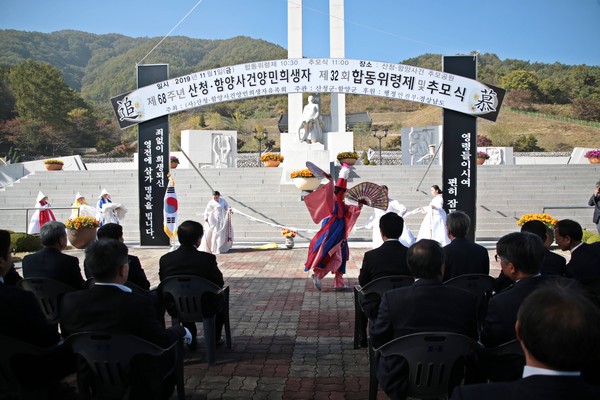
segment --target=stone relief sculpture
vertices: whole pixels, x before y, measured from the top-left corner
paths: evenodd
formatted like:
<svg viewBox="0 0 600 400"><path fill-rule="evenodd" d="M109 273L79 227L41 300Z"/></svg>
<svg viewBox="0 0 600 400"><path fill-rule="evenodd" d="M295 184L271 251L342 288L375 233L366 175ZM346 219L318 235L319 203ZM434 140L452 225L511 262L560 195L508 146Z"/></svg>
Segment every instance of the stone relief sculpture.
<svg viewBox="0 0 600 400"><path fill-rule="evenodd" d="M409 153L411 157L411 165L415 165L416 163L423 162L426 158L428 162L431 157L430 154L429 145L432 144L432 134L429 129L416 130L412 127L409 136Z"/></svg>
<svg viewBox="0 0 600 400"><path fill-rule="evenodd" d="M502 149L500 148L489 148L488 147L487 152L490 157L487 161L487 164L492 165L498 165L503 164L503 160Z"/></svg>
<svg viewBox="0 0 600 400"><path fill-rule="evenodd" d="M309 143L322 143L322 131L320 123L320 115L319 106L314 96L309 96L307 105L304 107L302 115L297 125L297 130L299 141Z"/></svg>
<svg viewBox="0 0 600 400"><path fill-rule="evenodd" d="M222 168L233 167L230 159L231 149L231 137L227 135L216 135L213 140L213 146L214 160L213 164L215 168Z"/></svg>

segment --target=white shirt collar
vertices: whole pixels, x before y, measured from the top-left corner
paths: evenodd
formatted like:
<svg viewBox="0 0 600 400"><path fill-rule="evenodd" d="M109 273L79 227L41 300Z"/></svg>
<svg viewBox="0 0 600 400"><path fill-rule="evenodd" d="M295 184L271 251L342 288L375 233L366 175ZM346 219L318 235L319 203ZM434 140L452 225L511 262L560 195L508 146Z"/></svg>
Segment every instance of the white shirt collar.
<svg viewBox="0 0 600 400"><path fill-rule="evenodd" d="M128 293L132 293L132 289L124 285L119 284L115 283L105 283L95 282L95 285L104 286L113 286L118 288L124 292Z"/></svg>
<svg viewBox="0 0 600 400"><path fill-rule="evenodd" d="M584 242L580 242L577 246L573 247L570 251L571 253L575 251L577 249L582 246Z"/></svg>
<svg viewBox="0 0 600 400"><path fill-rule="evenodd" d="M579 376L581 375L580 371L560 371L548 369L529 366L525 365L523 372L523 378L525 378L534 375L558 376Z"/></svg>

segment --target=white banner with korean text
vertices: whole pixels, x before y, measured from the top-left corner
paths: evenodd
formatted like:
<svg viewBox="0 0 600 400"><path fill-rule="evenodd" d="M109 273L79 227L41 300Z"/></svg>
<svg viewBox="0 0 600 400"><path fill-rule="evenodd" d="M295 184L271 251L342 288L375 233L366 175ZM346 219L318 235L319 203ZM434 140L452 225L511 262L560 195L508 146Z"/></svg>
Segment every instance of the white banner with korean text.
<svg viewBox="0 0 600 400"><path fill-rule="evenodd" d="M194 73L160 82L114 97L111 101L121 129L162 116L216 103L256 97L294 93L338 93L377 96L432 105L495 121L505 93L504 89L499 88L453 74L400 64L360 60L320 58L305 58L264 61L223 67Z"/></svg>

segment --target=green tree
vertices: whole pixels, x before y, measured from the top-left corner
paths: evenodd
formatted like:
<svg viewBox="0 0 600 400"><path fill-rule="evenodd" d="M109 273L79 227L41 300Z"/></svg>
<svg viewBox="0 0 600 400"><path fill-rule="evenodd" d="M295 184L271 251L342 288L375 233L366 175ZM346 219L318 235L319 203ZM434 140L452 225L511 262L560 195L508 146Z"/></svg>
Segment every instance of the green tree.
<svg viewBox="0 0 600 400"><path fill-rule="evenodd" d="M536 74L532 72L524 70L516 70L511 72L504 76L501 80L501 86L510 91L511 90L526 90L535 93L539 93L539 80Z"/></svg>
<svg viewBox="0 0 600 400"><path fill-rule="evenodd" d="M37 131L32 138L38 135L40 131L35 127L45 128L53 132L68 130L70 126L69 113L72 109L85 105L77 93L66 84L59 70L46 63L31 61L25 61L11 68L8 77L11 91L15 99L15 109L20 120L25 123L31 123L28 130L32 133ZM29 143L39 143L36 138Z"/></svg>

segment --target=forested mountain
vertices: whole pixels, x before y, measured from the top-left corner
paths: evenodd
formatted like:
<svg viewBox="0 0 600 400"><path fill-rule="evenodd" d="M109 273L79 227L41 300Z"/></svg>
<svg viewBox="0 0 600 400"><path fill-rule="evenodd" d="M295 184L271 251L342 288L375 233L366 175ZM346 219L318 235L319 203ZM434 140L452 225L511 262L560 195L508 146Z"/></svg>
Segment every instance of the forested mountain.
<svg viewBox="0 0 600 400"><path fill-rule="evenodd" d="M287 58L287 52L284 48L267 42L246 37L240 37L224 40L207 40L182 37L170 37L154 50L161 38L133 38L117 34L100 35L68 30L48 34L10 30L0 30L0 135L5 134L6 140L0 139L0 146L18 143L17 139L27 134L29 150L34 153L48 148L40 134L44 128L58 133L69 131L73 137L63 144L72 147L98 145L98 141L104 140L104 147L128 141L115 127L109 101L111 97L135 88L135 65L141 62L146 64L169 63L170 76L175 77L221 66L257 61ZM480 81L509 89L505 104L513 108L600 122L600 67L534 63L517 60L500 60L495 54L481 54L478 59L478 76ZM185 120L196 117L195 125L217 127L220 118L224 118L230 127L242 126L241 119L276 118L279 113L286 112L285 96L271 96L242 101L219 104L202 110L202 116L198 117L198 111L182 113L177 122L185 126ZM36 114L27 109L32 103L21 97L31 84L43 91L47 81L59 93L64 115L49 117L46 121L26 116ZM396 111L412 111L425 107L413 103L390 106L391 100L369 97L368 109L364 107L360 96L348 96L348 110L377 112ZM387 60L441 71L441 54L426 54L409 60ZM47 103L49 112L58 111L53 98L49 95L41 100ZM77 134L84 126L87 131L86 135ZM27 82L27 75L36 77ZM58 76L52 69L59 71Z"/></svg>

